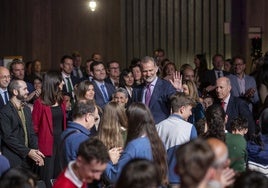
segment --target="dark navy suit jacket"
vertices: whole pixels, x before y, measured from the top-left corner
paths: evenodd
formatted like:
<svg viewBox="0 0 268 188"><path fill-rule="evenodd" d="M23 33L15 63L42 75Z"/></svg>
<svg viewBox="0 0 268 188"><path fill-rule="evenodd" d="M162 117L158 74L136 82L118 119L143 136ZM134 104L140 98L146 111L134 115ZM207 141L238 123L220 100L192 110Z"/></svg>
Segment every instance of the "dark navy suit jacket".
<svg viewBox="0 0 268 188"><path fill-rule="evenodd" d="M0 109L2 109L2 108L5 104L4 105L4 101L1 95L0 96Z"/></svg>
<svg viewBox="0 0 268 188"><path fill-rule="evenodd" d="M255 133L255 122L253 118L252 112L251 112L247 103L243 100L237 97L235 97L231 95L229 101L227 105L226 112L228 116L228 120L226 125L226 129L230 132L231 132L230 122L233 120L231 119L241 116L247 119L248 121L248 134L246 135L250 136Z"/></svg>
<svg viewBox="0 0 268 188"><path fill-rule="evenodd" d="M159 78L158 79L155 86L150 100L149 107L154 118L154 120L156 124L165 119L170 115L170 99L169 101L170 96L176 92L176 89L172 86L170 82ZM132 100L134 102L142 102L143 94L145 88L144 84L133 89Z"/></svg>
<svg viewBox="0 0 268 188"><path fill-rule="evenodd" d="M94 86L95 94L95 96L94 96L96 104L102 108L104 107L106 103L105 104L104 98L100 89L97 84L95 80L92 81L92 82ZM113 95L115 91L115 87L111 84L104 82L108 95L109 99L109 102L112 98L112 94Z"/></svg>
<svg viewBox="0 0 268 188"><path fill-rule="evenodd" d="M214 69L206 71L204 81L202 84L205 88L206 87L210 85L215 85L216 83L217 78L216 77ZM221 71L223 72L223 76L225 76L229 75L229 73L225 71Z"/></svg>

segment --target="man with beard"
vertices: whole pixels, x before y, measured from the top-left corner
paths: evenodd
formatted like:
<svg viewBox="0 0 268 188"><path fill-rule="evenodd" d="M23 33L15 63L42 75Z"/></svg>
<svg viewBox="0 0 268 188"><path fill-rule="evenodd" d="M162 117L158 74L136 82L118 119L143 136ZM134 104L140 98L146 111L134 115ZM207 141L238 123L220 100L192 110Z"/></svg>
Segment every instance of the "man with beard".
<svg viewBox="0 0 268 188"><path fill-rule="evenodd" d="M170 104L169 97L176 92L176 90L170 82L157 77L157 73L158 69L157 65L155 61L152 57L144 57L141 61L141 67L143 78L145 83L144 84L139 86L133 90L133 101L136 102L142 102L146 104L150 109L153 116L156 124L165 119L170 115ZM173 80L173 82L177 82L177 78Z"/></svg>
<svg viewBox="0 0 268 188"><path fill-rule="evenodd" d="M30 107L24 106L24 103L28 96L29 92L28 92L26 83L22 80L12 80L8 87L8 91L11 97L9 102L0 110L0 120L1 142L2 142L1 146L2 154L8 158L11 167L17 167L19 166L23 168L30 169L34 163L39 166L44 166L44 156L38 149L37 142L37 138L34 132L32 123Z"/></svg>

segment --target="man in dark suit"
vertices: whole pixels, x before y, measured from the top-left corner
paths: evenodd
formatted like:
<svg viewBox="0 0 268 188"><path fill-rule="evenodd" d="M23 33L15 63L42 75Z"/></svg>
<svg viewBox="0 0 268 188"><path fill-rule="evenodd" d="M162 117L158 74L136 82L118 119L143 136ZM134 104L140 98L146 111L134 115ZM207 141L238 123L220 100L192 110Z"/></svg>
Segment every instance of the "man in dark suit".
<svg viewBox="0 0 268 188"><path fill-rule="evenodd" d="M74 91L75 85L79 83L81 81L78 78L72 75L73 67L73 61L72 57L68 55L64 55L61 59L60 65L61 71L61 72L63 79L64 83L65 83L63 87L63 92L68 93L70 93L72 96L72 104L74 103L75 97Z"/></svg>
<svg viewBox="0 0 268 188"><path fill-rule="evenodd" d="M206 71L205 76L203 83L201 83L201 88L204 88L206 92L209 92L212 96L216 97L215 96L216 80L221 77L226 76L230 73L223 71L224 62L224 58L223 55L219 54L215 54L212 59L213 67L213 69L211 70Z"/></svg>
<svg viewBox="0 0 268 188"><path fill-rule="evenodd" d="M105 82L112 84L115 88L118 88L119 84L120 69L120 65L119 64L117 61L111 61L107 63L107 70L108 76L105 80Z"/></svg>
<svg viewBox="0 0 268 188"><path fill-rule="evenodd" d="M106 72L104 64L101 62L93 61L95 62L91 63L90 68L93 74L93 80L92 82L94 86L95 92L95 96L94 96L96 104L100 106L102 109L112 98L112 96L115 91L115 87L112 84L105 82L106 74Z"/></svg>
<svg viewBox="0 0 268 188"><path fill-rule="evenodd" d="M8 69L2 66L0 66L0 95L1 93L0 100L0 109L6 104L7 104L9 100L9 96L8 93L7 88L10 82L11 76L10 78L10 73Z"/></svg>
<svg viewBox="0 0 268 188"><path fill-rule="evenodd" d="M221 104L225 111L228 116L228 120L226 126L226 130L228 130L228 132L232 132L231 131L230 123L232 119L240 116L245 117L248 121L248 131L247 135L250 136L255 133L255 124L252 113L251 112L247 103L243 100L237 97L232 96L231 93L231 84L229 78L225 77L222 77L217 79L216 84L216 92Z"/></svg>
<svg viewBox="0 0 268 188"><path fill-rule="evenodd" d="M73 69L72 74L75 78L76 77L81 80L83 77L84 67L82 65L82 58L79 52L78 51L74 51L72 55L74 68Z"/></svg>
<svg viewBox="0 0 268 188"><path fill-rule="evenodd" d="M10 100L0 111L0 120L1 142L1 146L2 154L8 158L11 167L15 167L18 166L29 169L33 166L34 162L36 165L43 166L44 164L44 156L38 149L37 142L37 138L34 132L32 123L31 112L29 107L23 105L23 104L27 98L28 94L27 86L25 82L21 80L13 80L10 84L8 90L11 96Z"/></svg>
<svg viewBox="0 0 268 188"><path fill-rule="evenodd" d="M154 59L155 58L149 57L147 56L142 59L141 64L142 73L145 83L133 89L133 101L136 102L141 102L145 103L149 107L154 118L156 124L165 119L170 115L170 104L169 97L176 92L176 90L171 83L158 77L157 78L157 74L158 68Z"/></svg>

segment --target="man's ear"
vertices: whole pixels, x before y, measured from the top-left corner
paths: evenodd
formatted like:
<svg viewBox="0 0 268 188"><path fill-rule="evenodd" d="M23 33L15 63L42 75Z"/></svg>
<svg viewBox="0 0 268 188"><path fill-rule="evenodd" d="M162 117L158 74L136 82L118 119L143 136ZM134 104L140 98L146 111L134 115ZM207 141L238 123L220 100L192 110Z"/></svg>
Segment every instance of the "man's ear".
<svg viewBox="0 0 268 188"><path fill-rule="evenodd" d="M216 174L216 170L212 167L210 167L207 171L205 177L204 177L207 181L215 179Z"/></svg>
<svg viewBox="0 0 268 188"><path fill-rule="evenodd" d="M12 92L14 96L17 96L18 94L18 90L14 89L13 90Z"/></svg>
<svg viewBox="0 0 268 188"><path fill-rule="evenodd" d="M82 166L82 160L81 156L77 156L76 161L76 163L78 167Z"/></svg>
<svg viewBox="0 0 268 188"><path fill-rule="evenodd" d="M179 113L182 114L183 114L185 110L185 106L183 106L179 109Z"/></svg>

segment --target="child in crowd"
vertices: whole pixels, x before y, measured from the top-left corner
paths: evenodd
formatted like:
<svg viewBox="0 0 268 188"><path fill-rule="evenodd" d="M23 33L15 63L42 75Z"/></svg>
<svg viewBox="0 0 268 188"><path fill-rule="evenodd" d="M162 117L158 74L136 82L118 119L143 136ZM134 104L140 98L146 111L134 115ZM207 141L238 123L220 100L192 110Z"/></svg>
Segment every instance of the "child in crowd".
<svg viewBox="0 0 268 188"><path fill-rule="evenodd" d="M226 133L226 142L228 149L229 153L229 157L231 161L230 167L232 168L237 172L242 172L246 170L247 152L246 148L247 144L245 139L244 136L247 132L248 130L248 123L246 119L241 117L240 117L233 119L231 122L231 127L232 133Z"/></svg>

